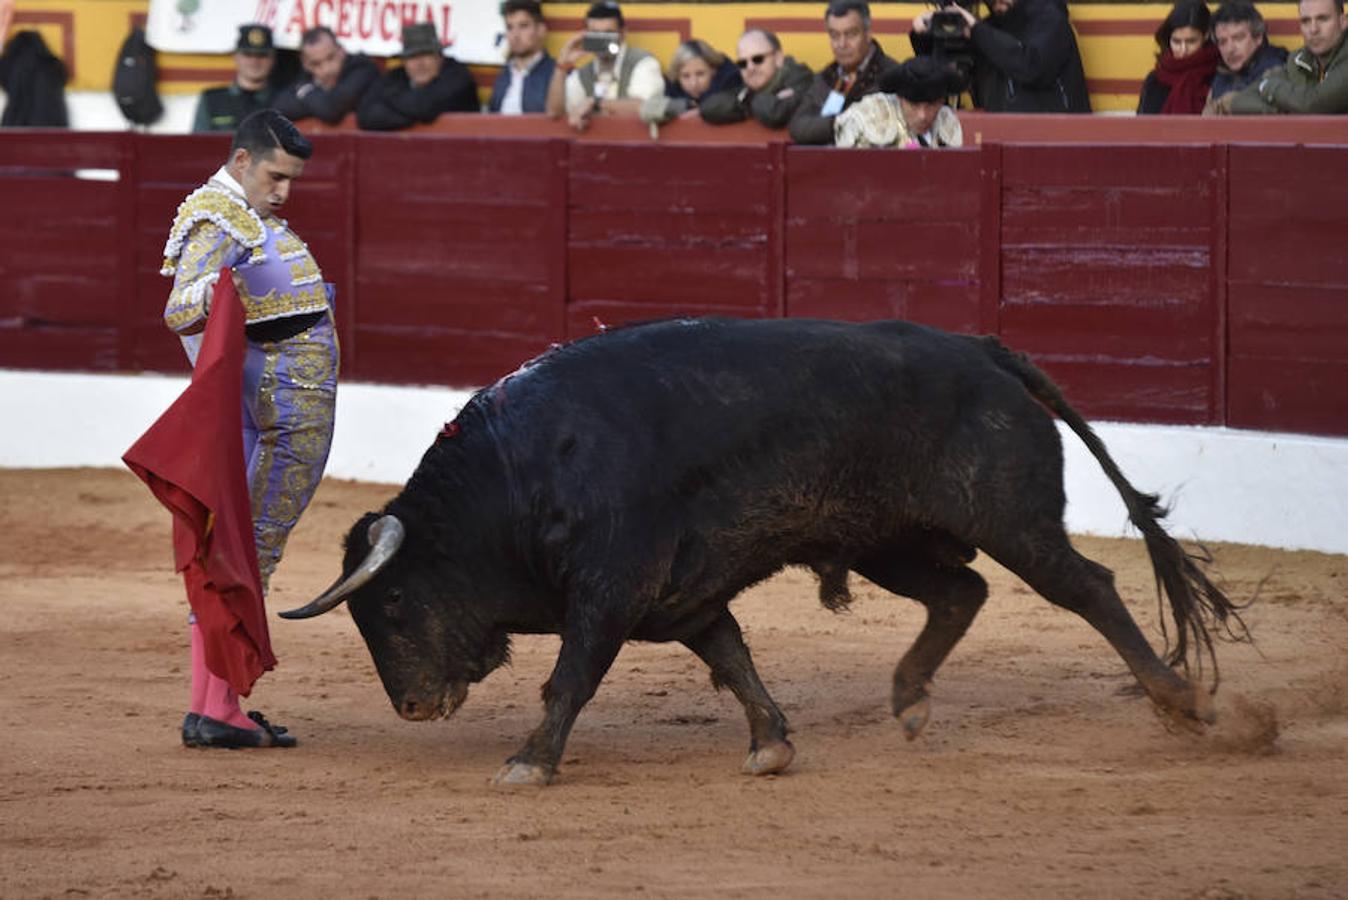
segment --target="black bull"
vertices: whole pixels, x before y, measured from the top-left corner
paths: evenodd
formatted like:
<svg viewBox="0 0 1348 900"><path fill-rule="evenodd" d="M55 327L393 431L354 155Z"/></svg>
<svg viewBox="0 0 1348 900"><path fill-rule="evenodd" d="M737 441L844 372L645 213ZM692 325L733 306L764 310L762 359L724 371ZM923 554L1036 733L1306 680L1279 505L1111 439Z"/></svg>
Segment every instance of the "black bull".
<svg viewBox="0 0 1348 900"><path fill-rule="evenodd" d="M893 674L892 708L910 739L926 724L929 682L987 598L987 583L968 565L980 548L1053 603L1078 613L1107 639L1162 711L1192 724L1213 721L1207 691L1188 679L1190 650L1214 663L1210 627L1231 636L1241 622L1235 608L1161 526L1157 499L1132 488L1098 438L1041 371L994 339L954 335L900 321L860 325L817 321L684 320L617 329L555 349L474 396L424 456L403 491L379 514L369 512L349 531L341 580L320 598L283 616L298 618L326 612L345 598L396 710L408 720L447 716L462 703L469 687L508 659L510 633L560 633L558 662L543 689L545 718L497 776L503 782L546 783L555 774L569 731L626 640L681 641L710 667L713 685L730 688L744 706L752 735L746 772L776 772L793 758L786 720L760 681L729 604L741 591L792 563L818 572L822 602L834 610L847 604L849 570L927 607L927 622ZM1124 500L1131 521L1142 533L1174 624L1168 660L1160 660L1116 594L1110 571L1074 551L1064 530L1063 448L1046 407L1056 413L1088 447Z"/></svg>

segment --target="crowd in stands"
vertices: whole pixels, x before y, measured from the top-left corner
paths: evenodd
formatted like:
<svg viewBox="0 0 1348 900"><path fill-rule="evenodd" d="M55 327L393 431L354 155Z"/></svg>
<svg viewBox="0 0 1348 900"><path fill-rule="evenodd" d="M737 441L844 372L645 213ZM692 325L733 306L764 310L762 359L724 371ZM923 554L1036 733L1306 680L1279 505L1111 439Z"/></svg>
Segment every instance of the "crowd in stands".
<svg viewBox="0 0 1348 900"><path fill-rule="evenodd" d="M795 143L861 146L959 146L962 137L954 110L966 95L974 108L991 112L1084 113L1092 111L1083 67L1066 0L987 0L986 16L974 15L977 0L948 0L914 18L908 36L914 56L901 64L875 39L866 0L829 0L822 19L833 60L817 73L787 53L777 34L754 28L741 35L730 58L699 38L681 42L666 68L651 54L628 43L626 18L615 0L596 1L585 14L585 30L565 42L555 59L545 49L548 27L538 0L505 0L502 6L507 60L493 86L486 111L497 114L546 113L582 132L598 115L637 118L655 128L679 118L696 117L714 125L754 120L771 129L786 129ZM1224 0L1213 11L1201 0L1179 0L1155 32L1157 58L1140 91L1137 114L1348 113L1348 21L1341 0L1298 0L1298 17L1304 45L1292 53L1268 43L1266 22L1250 0ZM312 27L301 37L296 78L279 71L271 29L255 24L241 26L234 56L235 79L229 86L205 90L198 101L194 131L231 131L254 110L274 107L293 120L311 118L335 125L353 112L362 129L394 130L432 121L445 112L477 112L481 108L472 76L464 65L447 55L433 23L404 24L399 64L383 72L366 56L347 52L329 27ZM32 106L48 111L51 124L64 124L59 61L21 33L0 56L0 81L11 93L5 124L39 124L18 120ZM15 102L11 85L32 83L58 100Z"/></svg>

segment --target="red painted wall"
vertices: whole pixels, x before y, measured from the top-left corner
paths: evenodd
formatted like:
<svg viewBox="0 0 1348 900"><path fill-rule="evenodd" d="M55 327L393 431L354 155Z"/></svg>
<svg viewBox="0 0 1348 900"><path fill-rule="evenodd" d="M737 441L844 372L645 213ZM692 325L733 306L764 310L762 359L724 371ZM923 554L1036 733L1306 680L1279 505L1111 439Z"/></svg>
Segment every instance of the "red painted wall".
<svg viewBox="0 0 1348 900"><path fill-rule="evenodd" d="M909 153L788 147L779 141L697 142L629 139L617 124L611 140L526 136L322 133L286 213L336 286L345 378L466 385L487 383L554 342L590 333L597 325L672 315L811 316L856 320L903 317L961 331L997 333L1044 365L1087 416L1348 435L1348 277L1342 263L1348 228L1348 184L1327 176L1348 166L1348 146L985 143L964 151ZM19 132L0 135L0 366L97 370L185 370L181 349L159 320L169 281L158 274L163 241L177 203L226 159L227 137L155 135ZM117 170L115 182L73 177L88 168Z"/></svg>

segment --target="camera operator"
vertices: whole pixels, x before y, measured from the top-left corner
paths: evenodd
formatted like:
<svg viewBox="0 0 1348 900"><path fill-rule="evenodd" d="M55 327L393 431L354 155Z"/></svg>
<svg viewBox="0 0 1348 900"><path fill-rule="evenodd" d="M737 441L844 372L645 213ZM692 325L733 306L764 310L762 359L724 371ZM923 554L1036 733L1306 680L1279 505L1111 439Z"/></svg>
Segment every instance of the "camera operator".
<svg viewBox="0 0 1348 900"><path fill-rule="evenodd" d="M1064 0L989 0L990 15L979 21L968 9L950 2L941 6L939 13L952 13L964 20L963 32L936 40L932 32L933 9L914 18L910 38L916 54L940 54L941 44L952 39L966 41L972 69L971 94L976 108L997 112L1091 112L1081 59Z"/></svg>

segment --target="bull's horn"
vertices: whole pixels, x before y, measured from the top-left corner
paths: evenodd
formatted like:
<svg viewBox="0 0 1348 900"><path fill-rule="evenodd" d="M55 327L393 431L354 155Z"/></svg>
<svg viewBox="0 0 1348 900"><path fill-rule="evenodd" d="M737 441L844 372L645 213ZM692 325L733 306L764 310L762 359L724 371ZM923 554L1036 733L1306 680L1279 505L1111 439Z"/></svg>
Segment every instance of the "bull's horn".
<svg viewBox="0 0 1348 900"><path fill-rule="evenodd" d="M370 551L358 567L346 579L341 579L319 597L303 607L278 613L283 619L298 619L313 617L329 611L338 605L352 593L372 579L392 558L400 546L405 536L404 526L396 516L386 515L370 524L367 533L367 538L371 545Z"/></svg>

